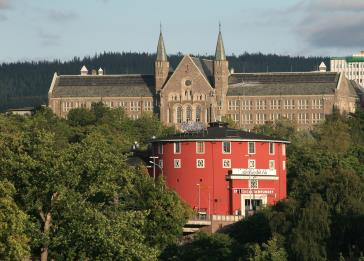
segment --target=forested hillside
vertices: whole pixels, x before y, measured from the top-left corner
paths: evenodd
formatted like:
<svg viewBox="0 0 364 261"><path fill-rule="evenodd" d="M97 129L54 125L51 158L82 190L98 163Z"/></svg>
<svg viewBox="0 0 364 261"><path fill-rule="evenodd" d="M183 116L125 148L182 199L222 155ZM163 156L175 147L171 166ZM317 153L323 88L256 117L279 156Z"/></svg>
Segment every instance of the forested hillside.
<svg viewBox="0 0 364 261"><path fill-rule="evenodd" d="M135 73L153 73L155 55L146 53L103 53L92 57L78 58L65 62L57 61L23 62L6 64L4 63L0 65L0 112L10 108L15 108L27 106L38 106L47 102L47 94L54 72L61 74L78 74L82 65L86 65L89 70L103 68L106 74ZM294 57L269 54L250 54L246 53L238 56L229 56L230 67L234 68L235 72L246 72L309 71L316 70L321 61L325 62L328 67L330 58L324 57ZM172 67L175 69L183 54L169 55L169 60ZM212 56L199 56L205 58L212 59Z"/></svg>

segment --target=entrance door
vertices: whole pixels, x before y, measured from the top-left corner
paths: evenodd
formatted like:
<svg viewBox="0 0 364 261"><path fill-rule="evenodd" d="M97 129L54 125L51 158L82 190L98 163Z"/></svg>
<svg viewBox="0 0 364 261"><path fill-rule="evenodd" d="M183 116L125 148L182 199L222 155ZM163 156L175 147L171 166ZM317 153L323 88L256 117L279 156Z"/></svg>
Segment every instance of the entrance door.
<svg viewBox="0 0 364 261"><path fill-rule="evenodd" d="M259 210L267 204L267 195L263 195L259 194L260 195L241 194L241 212L243 216L246 216L252 213L248 213L251 211L252 212Z"/></svg>

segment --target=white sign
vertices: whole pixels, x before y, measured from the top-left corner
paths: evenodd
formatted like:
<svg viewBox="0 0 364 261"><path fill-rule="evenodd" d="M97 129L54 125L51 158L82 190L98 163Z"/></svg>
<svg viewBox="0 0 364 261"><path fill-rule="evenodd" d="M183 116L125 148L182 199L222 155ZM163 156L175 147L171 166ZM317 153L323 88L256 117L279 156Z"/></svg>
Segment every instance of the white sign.
<svg viewBox="0 0 364 261"><path fill-rule="evenodd" d="M238 188L234 188L233 191L234 193L241 194L249 194L253 193L258 194L274 194L274 189L252 189Z"/></svg>
<svg viewBox="0 0 364 261"><path fill-rule="evenodd" d="M251 176L275 176L276 174L276 170L274 169L249 169L237 168L233 168L232 171L232 175L236 175Z"/></svg>

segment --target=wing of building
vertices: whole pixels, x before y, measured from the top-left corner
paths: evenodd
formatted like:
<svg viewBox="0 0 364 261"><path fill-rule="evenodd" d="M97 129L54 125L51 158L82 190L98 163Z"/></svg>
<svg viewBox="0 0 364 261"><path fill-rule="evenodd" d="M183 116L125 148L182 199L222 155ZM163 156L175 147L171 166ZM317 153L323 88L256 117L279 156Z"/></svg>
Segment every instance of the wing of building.
<svg viewBox="0 0 364 261"><path fill-rule="evenodd" d="M162 122L168 125L184 126L198 123L203 125L229 116L240 128L251 129L256 125L272 122L281 118L286 118L295 122L298 128L308 128L321 121L336 108L342 112L354 112L359 103L359 95L362 91L359 85L347 79L343 73L337 72L326 72L323 64L318 72L264 73L233 73L226 58L221 30L218 35L214 60L207 60L185 55L174 71L170 67L162 33L159 38L154 71L154 75L132 75L128 74L120 75L104 75L102 68L97 72L90 74L85 66L81 69L80 75L54 75L49 92L49 106L59 117L66 117L70 109L81 107L90 107L92 103L101 101L111 108L118 107L123 107L130 117L134 119L139 117L145 112L153 112L158 114Z"/></svg>

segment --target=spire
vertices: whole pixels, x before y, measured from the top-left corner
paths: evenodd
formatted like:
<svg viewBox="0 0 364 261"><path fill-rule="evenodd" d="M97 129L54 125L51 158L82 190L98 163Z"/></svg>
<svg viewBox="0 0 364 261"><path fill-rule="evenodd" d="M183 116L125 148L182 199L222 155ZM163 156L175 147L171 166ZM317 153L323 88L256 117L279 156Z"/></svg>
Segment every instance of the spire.
<svg viewBox="0 0 364 261"><path fill-rule="evenodd" d="M224 47L221 31L221 24L219 21L219 31L217 43L215 55L215 60L226 60L226 57Z"/></svg>
<svg viewBox="0 0 364 261"><path fill-rule="evenodd" d="M167 56L164 43L162 32L162 26L160 23L160 34L157 49L157 55L156 60L159 61L167 61Z"/></svg>

